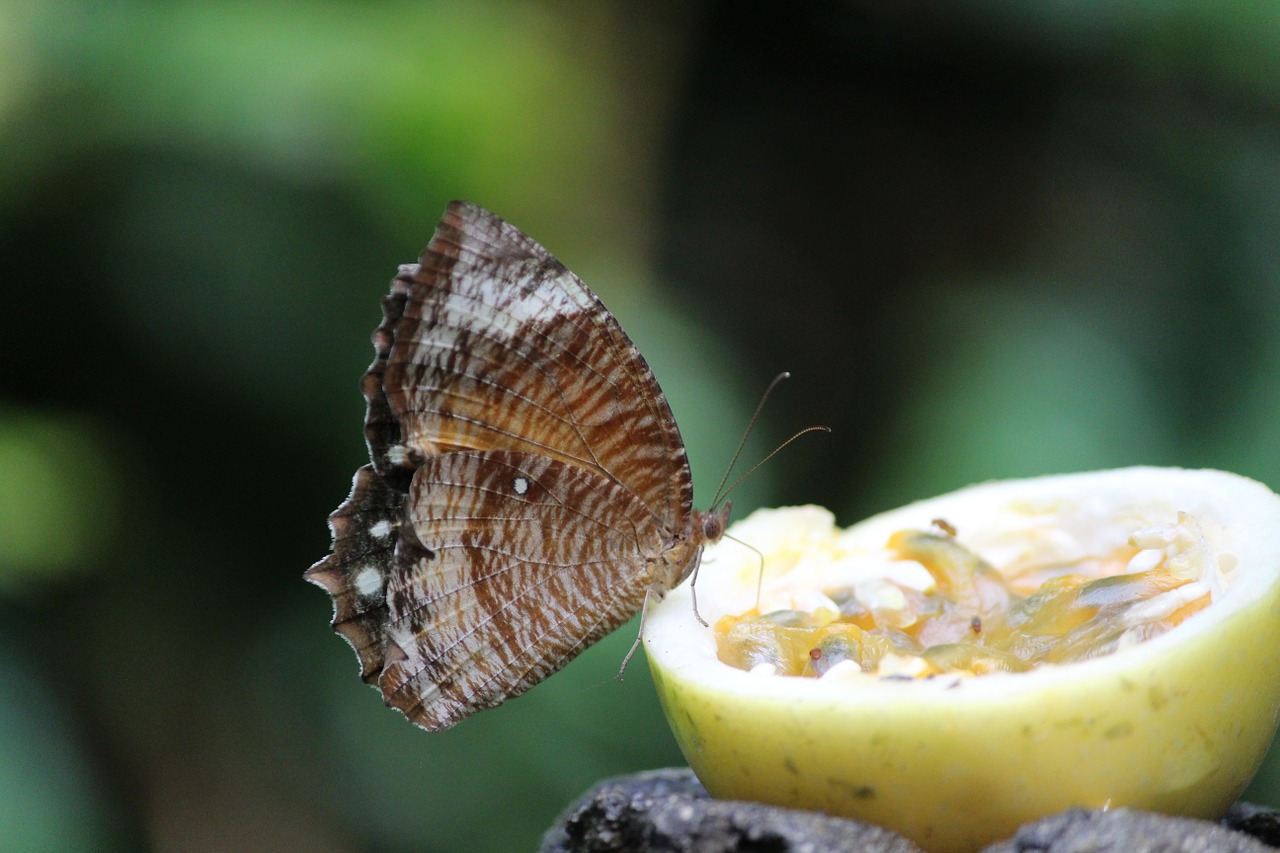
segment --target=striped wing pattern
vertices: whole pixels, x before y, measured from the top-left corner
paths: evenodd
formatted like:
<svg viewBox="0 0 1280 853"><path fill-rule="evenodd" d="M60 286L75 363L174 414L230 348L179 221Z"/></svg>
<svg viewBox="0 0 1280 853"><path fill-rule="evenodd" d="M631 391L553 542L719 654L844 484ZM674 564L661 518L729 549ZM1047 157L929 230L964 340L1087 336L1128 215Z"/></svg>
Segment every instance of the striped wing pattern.
<svg viewBox="0 0 1280 853"><path fill-rule="evenodd" d="M447 725L478 708L491 707L539 682L640 609L664 547L646 507L627 490L589 469L571 466L549 457L503 451L449 453L428 459L416 474L408 508L414 539L406 532L398 557L401 567L391 579L387 597L390 605L386 666L380 683L390 702L412 719L428 713L436 723ZM418 630L424 617L430 630Z"/></svg>
<svg viewBox="0 0 1280 853"><path fill-rule="evenodd" d="M642 500L668 535L681 530L692 510L692 485L681 437L666 400L645 360L597 296L543 248L507 223L476 206L451 204L411 279L384 381L391 407L403 425L405 445L427 454L454 449L508 449L556 458L576 466L593 468L624 485Z"/></svg>
<svg viewBox="0 0 1280 853"><path fill-rule="evenodd" d="M529 237L482 208L454 201L417 264L402 267L383 302L384 320L374 333L375 359L362 380L368 407L365 430L373 463L358 470L350 497L331 515L334 551L307 571L307 579L327 590L335 602L334 628L356 648L364 680L379 687L387 703L424 728L436 730L527 690L637 612L649 591L662 594L692 570L703 541L703 514L693 512L691 479L678 429L652 371L613 317L583 283Z"/></svg>

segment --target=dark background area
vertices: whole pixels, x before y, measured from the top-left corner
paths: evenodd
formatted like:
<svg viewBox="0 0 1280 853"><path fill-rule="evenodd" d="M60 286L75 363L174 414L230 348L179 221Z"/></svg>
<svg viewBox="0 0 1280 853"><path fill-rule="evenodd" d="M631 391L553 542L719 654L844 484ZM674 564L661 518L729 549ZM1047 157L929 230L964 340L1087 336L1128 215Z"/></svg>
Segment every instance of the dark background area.
<svg viewBox="0 0 1280 853"><path fill-rule="evenodd" d="M531 694L435 736L414 729L359 683L353 654L328 628L329 601L300 576L329 546L325 523L364 457L358 382L395 264L414 259L450 197L488 205L548 247L601 295L649 358L682 426L705 505L767 380L790 369L745 460L811 423L834 429L791 446L734 495L739 518L757 506L812 502L831 506L842 522L979 480L1142 463L1222 467L1280 486L1280 5L1049 3L520 3L26 3L0 7L0 261L7 304L0 325L0 850L529 850L563 805L602 776L681 762L642 665L612 678L635 632L625 627ZM1280 805L1280 762L1270 760L1247 796Z"/></svg>

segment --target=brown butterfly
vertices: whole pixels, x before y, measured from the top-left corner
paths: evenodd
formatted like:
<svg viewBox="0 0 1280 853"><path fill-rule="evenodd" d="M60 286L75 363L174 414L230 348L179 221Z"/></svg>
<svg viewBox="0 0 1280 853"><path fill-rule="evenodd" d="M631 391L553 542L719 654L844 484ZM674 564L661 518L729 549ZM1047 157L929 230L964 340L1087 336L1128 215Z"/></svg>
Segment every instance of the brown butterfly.
<svg viewBox="0 0 1280 853"><path fill-rule="evenodd" d="M333 552L306 571L306 579L328 590L336 605L333 626L357 651L364 681L379 687L386 702L421 727L436 731L530 689L695 571L704 543L721 538L730 508L693 511L691 475L681 437L670 408L646 361L596 295L537 243L492 213L466 202L452 202L417 265L402 266L383 302L384 319L373 335L376 357L361 382L368 405L365 433L373 463L357 470L350 496L332 515Z"/></svg>

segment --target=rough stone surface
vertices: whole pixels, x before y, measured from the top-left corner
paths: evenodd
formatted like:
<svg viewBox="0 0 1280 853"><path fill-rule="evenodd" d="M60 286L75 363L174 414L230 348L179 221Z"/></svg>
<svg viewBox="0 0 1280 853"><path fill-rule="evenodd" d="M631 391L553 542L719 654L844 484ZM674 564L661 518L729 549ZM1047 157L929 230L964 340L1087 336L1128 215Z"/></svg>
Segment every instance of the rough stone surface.
<svg viewBox="0 0 1280 853"><path fill-rule="evenodd" d="M613 853L617 851L652 851L656 853L726 853L730 851L888 853L922 853L913 843L885 829L857 821L752 803L712 800L688 768L655 771L605 780L587 792L562 815L543 839L541 853ZM1106 811L1071 810L1023 826L1011 839L990 846L982 853L1272 853L1280 844L1280 810L1238 802L1219 823L1121 809Z"/></svg>
<svg viewBox="0 0 1280 853"><path fill-rule="evenodd" d="M1274 853L1273 849L1250 836L1207 821L1120 809L1105 812L1074 809L1022 826L1012 839L987 847L983 853Z"/></svg>
<svg viewBox="0 0 1280 853"><path fill-rule="evenodd" d="M568 809L543 839L541 853L612 853L616 851L653 851L657 853L727 853L731 851L765 851L772 853L921 853L918 847L894 833L872 825L821 814L740 802L712 800L687 768L656 771L606 780L593 788Z"/></svg>
<svg viewBox="0 0 1280 853"><path fill-rule="evenodd" d="M1232 806L1222 821L1222 825L1230 829L1246 833L1273 847L1280 847L1280 810L1244 802L1240 802Z"/></svg>

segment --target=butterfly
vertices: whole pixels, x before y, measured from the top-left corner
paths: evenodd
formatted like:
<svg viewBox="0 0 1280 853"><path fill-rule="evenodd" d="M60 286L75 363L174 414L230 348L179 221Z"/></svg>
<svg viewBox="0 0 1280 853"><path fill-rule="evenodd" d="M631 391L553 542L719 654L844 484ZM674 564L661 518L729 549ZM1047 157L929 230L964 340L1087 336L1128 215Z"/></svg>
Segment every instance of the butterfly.
<svg viewBox="0 0 1280 853"><path fill-rule="evenodd" d="M304 574L334 598L333 628L355 648L364 681L379 688L386 703L426 730L440 730L530 689L690 575L698 565L703 546L723 536L730 506L695 512L686 450L669 404L644 358L597 296L543 247L497 216L471 203L450 203L418 263L401 266L383 303L384 319L372 335L376 356L361 381L368 408L364 430L372 462L356 471L350 495L330 517L333 551Z"/></svg>

